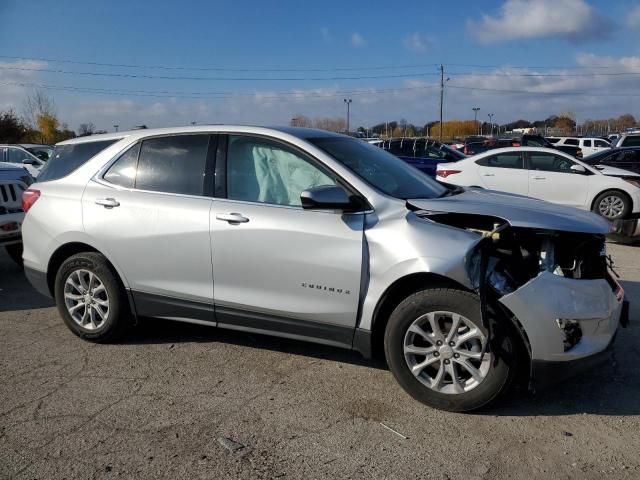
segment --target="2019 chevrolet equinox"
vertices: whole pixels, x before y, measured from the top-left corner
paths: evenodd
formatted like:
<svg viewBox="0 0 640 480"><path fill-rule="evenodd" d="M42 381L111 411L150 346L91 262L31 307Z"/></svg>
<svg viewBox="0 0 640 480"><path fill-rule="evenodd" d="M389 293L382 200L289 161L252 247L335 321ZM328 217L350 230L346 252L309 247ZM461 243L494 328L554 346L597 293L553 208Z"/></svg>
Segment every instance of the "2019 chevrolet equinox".
<svg viewBox="0 0 640 480"><path fill-rule="evenodd" d="M383 150L357 139L318 130L217 125L125 132L80 138L60 143L37 180L22 196L26 216L23 226L25 272L36 289L55 298L61 317L72 332L89 341L104 342L117 340L139 317L161 318L300 339L357 350L367 357L382 351L400 385L417 400L442 410L469 411L486 405L508 389L517 371L524 369L534 383L586 364L605 354L628 310L621 286L609 275L605 246L609 223L595 214L509 194L441 185Z"/></svg>

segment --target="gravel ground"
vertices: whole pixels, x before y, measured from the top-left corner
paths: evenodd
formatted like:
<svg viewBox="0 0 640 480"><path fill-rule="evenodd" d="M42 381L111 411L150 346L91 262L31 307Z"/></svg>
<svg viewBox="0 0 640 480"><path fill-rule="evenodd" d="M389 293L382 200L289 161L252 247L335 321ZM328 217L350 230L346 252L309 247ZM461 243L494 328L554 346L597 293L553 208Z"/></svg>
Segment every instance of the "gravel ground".
<svg viewBox="0 0 640 480"><path fill-rule="evenodd" d="M534 396L517 393L490 410L475 415L444 413L420 405L402 391L384 365L364 361L358 354L317 345L161 321L144 321L122 345L94 345L76 338L64 326L50 300L36 294L4 253L0 253L0 472L2 478L282 478L581 478L640 478L640 325L640 257L638 247L610 245L631 304L632 327L619 332L616 348L616 363Z"/></svg>

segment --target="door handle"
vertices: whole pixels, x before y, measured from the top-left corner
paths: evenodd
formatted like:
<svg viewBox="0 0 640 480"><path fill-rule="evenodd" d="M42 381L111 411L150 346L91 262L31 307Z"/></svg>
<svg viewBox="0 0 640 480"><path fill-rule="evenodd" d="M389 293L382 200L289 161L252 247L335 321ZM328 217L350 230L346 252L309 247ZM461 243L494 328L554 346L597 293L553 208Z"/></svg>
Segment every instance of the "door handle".
<svg viewBox="0 0 640 480"><path fill-rule="evenodd" d="M547 178L545 177L537 176L533 176L535 177L531 177L535 180L543 180Z"/></svg>
<svg viewBox="0 0 640 480"><path fill-rule="evenodd" d="M106 208L112 208L120 206L120 204L116 199L112 198L99 198L95 200L95 204L104 206Z"/></svg>
<svg viewBox="0 0 640 480"><path fill-rule="evenodd" d="M495 174L490 173L486 173L482 175L484 176L491 177L495 176Z"/></svg>
<svg viewBox="0 0 640 480"><path fill-rule="evenodd" d="M224 214L216 214L216 219L218 220L225 221L231 224L245 223L249 222L249 219L238 213L228 213Z"/></svg>

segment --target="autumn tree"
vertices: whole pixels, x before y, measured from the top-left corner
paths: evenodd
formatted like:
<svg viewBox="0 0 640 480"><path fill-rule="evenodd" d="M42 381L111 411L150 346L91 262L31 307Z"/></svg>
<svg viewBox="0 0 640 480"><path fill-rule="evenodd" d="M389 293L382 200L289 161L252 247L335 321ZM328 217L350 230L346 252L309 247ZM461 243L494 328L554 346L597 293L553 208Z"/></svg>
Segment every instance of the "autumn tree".
<svg viewBox="0 0 640 480"><path fill-rule="evenodd" d="M443 139L452 139L458 137L464 137L477 134L477 130L478 128L477 123L472 120L466 120L462 121L458 120L453 120L442 123L442 131ZM429 136L434 137L439 137L440 133L440 122L432 123L429 133Z"/></svg>
<svg viewBox="0 0 640 480"><path fill-rule="evenodd" d="M41 116L56 118L56 109L54 100L41 90L35 90L25 98L23 106L23 113L25 122L29 128L38 128L38 121Z"/></svg>

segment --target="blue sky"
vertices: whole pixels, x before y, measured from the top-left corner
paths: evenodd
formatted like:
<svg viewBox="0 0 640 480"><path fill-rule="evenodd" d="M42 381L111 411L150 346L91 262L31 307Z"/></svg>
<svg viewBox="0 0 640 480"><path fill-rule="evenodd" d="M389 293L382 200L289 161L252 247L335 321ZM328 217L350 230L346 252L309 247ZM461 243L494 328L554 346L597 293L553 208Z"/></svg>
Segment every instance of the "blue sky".
<svg viewBox="0 0 640 480"><path fill-rule="evenodd" d="M557 0L359 2L247 1L87 1L0 0L0 109L21 110L24 96L37 85L44 85L57 104L59 117L73 128L86 121L108 130L116 123L124 127L144 123L152 127L197 122L287 123L297 113L312 117L344 115L343 96L352 96L352 124L363 125L403 118L420 125L438 118L437 64L444 63L449 80L445 96L445 118L470 118L473 105L496 114L495 120L505 122L522 118L541 118L567 110L574 111L580 119L618 115L628 111L640 117L640 96L624 96L640 88L640 33L640 5L634 1ZM87 62L173 68L135 68L93 65ZM52 60L68 60L85 63L60 63ZM193 67L222 70L189 70ZM148 77L191 77L186 79Z"/></svg>

